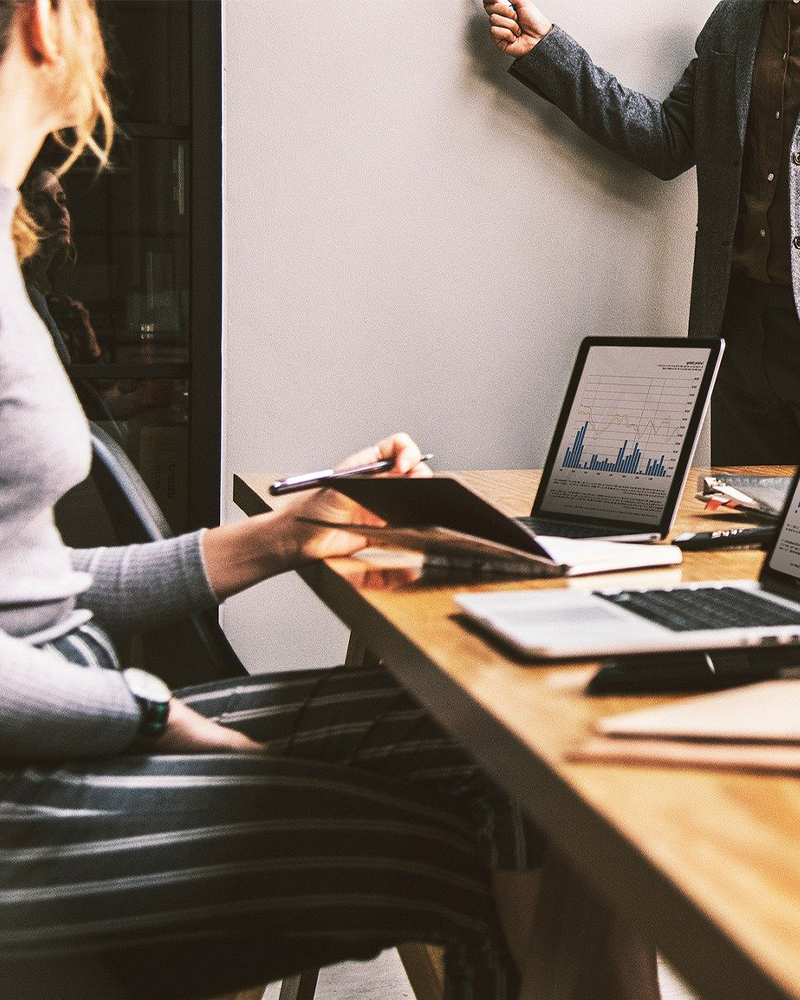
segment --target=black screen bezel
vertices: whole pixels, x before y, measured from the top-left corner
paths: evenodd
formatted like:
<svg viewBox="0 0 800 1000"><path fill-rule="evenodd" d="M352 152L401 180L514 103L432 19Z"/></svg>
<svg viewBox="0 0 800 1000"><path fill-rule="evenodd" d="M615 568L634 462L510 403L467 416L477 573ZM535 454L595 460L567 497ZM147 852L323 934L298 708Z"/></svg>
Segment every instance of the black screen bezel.
<svg viewBox="0 0 800 1000"><path fill-rule="evenodd" d="M719 338L682 338L589 336L582 340L564 398L531 511L531 516L582 524L588 523L606 525L616 533L640 534L654 531L664 539L670 530L684 486L709 396L715 380L725 342ZM599 518L589 515L569 514L544 510L543 506L546 488L561 451L561 442L571 411L589 352L592 348L604 346L703 348L708 349L709 353L703 376L670 489L660 518L654 523L621 519Z"/></svg>

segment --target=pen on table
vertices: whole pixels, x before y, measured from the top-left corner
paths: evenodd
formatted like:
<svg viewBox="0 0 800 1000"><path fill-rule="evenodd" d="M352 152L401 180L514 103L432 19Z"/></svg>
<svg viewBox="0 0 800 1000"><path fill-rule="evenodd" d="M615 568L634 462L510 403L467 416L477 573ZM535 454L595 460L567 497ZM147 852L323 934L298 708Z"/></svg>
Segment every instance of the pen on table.
<svg viewBox="0 0 800 1000"><path fill-rule="evenodd" d="M360 475L368 475L388 471L394 466L394 458L389 458L370 463L338 470L330 469L322 470L286 477L271 484L269 488L270 495L281 495L326 485L328 482ZM433 453L421 455L420 462L429 462L433 457Z"/></svg>
<svg viewBox="0 0 800 1000"><path fill-rule="evenodd" d="M752 546L770 542L775 538L776 526L760 526L758 527L731 529L712 531L689 532L676 536L673 540L673 544L684 550L704 550L722 548L730 548Z"/></svg>

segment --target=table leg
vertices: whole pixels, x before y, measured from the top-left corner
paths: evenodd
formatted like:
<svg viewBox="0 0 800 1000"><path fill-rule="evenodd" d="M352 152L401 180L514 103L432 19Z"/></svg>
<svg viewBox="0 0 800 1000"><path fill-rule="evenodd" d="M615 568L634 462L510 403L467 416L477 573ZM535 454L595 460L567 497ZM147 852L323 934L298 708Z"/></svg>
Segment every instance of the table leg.
<svg viewBox="0 0 800 1000"><path fill-rule="evenodd" d="M521 1000L588 1000L605 996L600 970L607 968L609 931L613 918L612 910L592 891L581 877L556 853L551 851L544 866L536 909L531 959Z"/></svg>
<svg viewBox="0 0 800 1000"><path fill-rule="evenodd" d="M355 629L351 634L349 639L348 646L345 658L345 665L352 666L363 666L369 668L379 665L380 659L368 649L365 642L359 636Z"/></svg>
<svg viewBox="0 0 800 1000"><path fill-rule="evenodd" d="M441 948L415 943L398 946L397 950L415 996L417 1000L440 1000L443 996L443 961ZM350 666L362 666L366 668L377 666L380 662L380 658L371 652L355 630L351 632L344 664Z"/></svg>
<svg viewBox="0 0 800 1000"><path fill-rule="evenodd" d="M279 1000L313 1000L315 993L319 971L315 969L283 980L280 991Z"/></svg>

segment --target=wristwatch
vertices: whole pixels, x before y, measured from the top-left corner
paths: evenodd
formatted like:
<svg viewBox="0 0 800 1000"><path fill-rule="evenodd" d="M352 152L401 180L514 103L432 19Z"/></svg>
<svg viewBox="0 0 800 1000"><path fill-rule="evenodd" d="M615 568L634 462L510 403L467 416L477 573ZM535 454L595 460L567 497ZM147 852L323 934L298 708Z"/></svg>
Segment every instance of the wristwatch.
<svg viewBox="0 0 800 1000"><path fill-rule="evenodd" d="M158 677L140 669L131 667L121 672L131 693L136 700L141 712L141 719L137 739L145 741L153 740L162 734L166 729L172 692L166 683Z"/></svg>

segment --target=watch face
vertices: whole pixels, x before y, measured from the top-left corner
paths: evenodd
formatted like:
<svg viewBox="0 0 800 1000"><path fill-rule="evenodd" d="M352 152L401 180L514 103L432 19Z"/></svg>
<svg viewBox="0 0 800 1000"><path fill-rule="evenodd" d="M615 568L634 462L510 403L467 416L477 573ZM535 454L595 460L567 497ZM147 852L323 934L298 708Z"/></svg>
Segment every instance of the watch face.
<svg viewBox="0 0 800 1000"><path fill-rule="evenodd" d="M170 689L163 680L143 670L136 668L128 668L122 673L134 697L158 703L168 702L171 698L172 694Z"/></svg>

